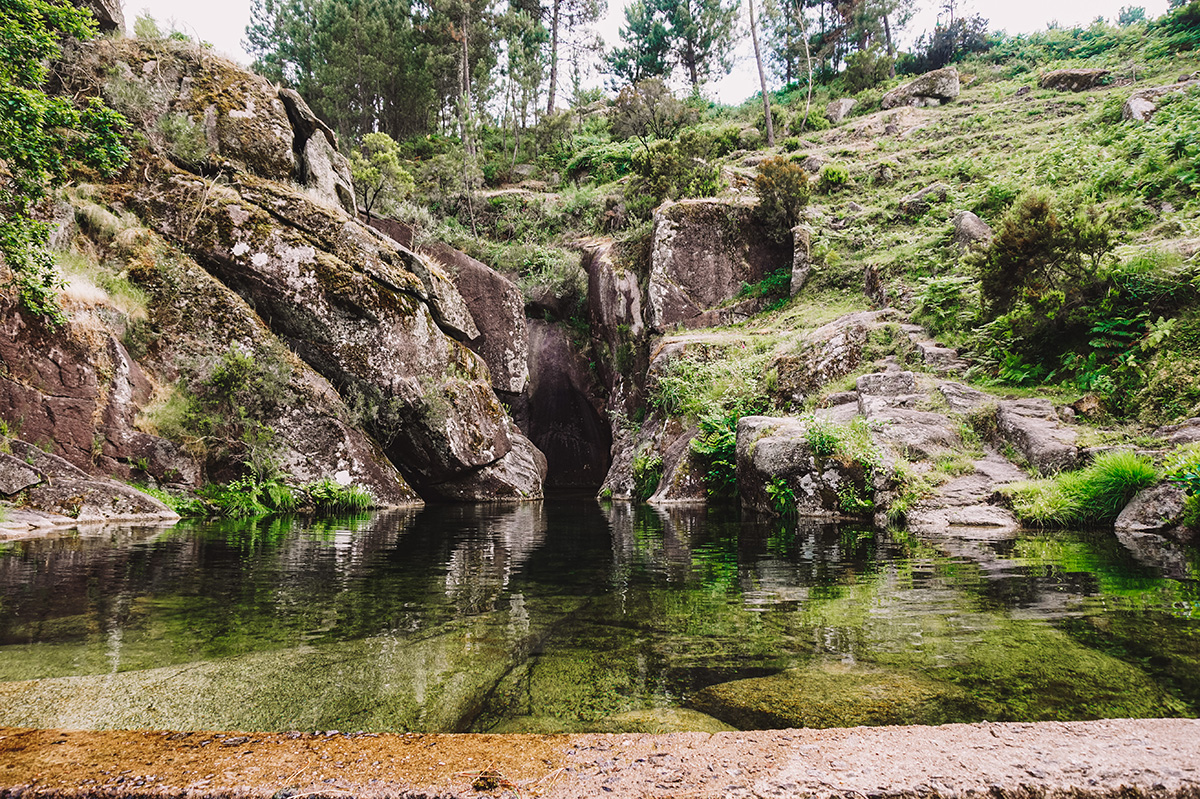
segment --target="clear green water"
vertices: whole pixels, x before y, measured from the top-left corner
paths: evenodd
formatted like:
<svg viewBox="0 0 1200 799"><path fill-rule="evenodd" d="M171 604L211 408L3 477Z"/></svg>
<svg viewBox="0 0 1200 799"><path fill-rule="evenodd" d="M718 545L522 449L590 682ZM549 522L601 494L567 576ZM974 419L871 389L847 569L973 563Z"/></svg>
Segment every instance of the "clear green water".
<svg viewBox="0 0 1200 799"><path fill-rule="evenodd" d="M1171 568L1174 579L1137 560L1108 533L1032 533L1004 541L924 541L907 534L833 525L746 521L729 509L668 509L562 500L516 507L443 507L326 522L186 523L164 530L122 528L0 545L0 725L112 728L423 731L640 731L1195 715L1200 711L1200 588L1195 556Z"/></svg>

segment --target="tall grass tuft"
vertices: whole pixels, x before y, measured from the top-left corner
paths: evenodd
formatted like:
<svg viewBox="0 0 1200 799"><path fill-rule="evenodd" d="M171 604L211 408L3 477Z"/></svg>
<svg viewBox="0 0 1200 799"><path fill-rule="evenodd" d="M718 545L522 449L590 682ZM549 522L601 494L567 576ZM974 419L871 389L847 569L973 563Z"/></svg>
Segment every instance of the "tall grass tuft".
<svg viewBox="0 0 1200 799"><path fill-rule="evenodd" d="M1000 489L1010 500L1014 511L1023 522L1049 527L1111 523L1137 492L1155 483L1159 473L1149 458L1129 451L1119 450L1101 454L1088 466L1078 471L1061 473L1049 478L1019 483Z"/></svg>

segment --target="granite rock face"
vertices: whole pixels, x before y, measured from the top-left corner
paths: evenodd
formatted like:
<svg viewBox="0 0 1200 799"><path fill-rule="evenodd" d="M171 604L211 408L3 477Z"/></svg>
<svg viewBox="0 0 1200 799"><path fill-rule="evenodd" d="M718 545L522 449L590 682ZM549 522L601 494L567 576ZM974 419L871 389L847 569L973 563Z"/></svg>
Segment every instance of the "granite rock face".
<svg viewBox="0 0 1200 799"><path fill-rule="evenodd" d="M150 323L157 340L135 360L113 349L116 371L128 385L116 393L147 399L138 370L152 372L149 382L159 386L185 378L192 359L232 352L269 359L286 379L287 399L267 423L279 445L279 465L298 479L332 476L365 484L383 505L419 501L409 482L427 497L476 501L540 498L546 467L541 453L521 434L496 396L488 364L465 345L482 337L469 307L444 265L400 245L356 220L348 169L331 132L300 98L190 44L101 40L69 46L59 78L65 91L99 91L112 99L145 98L129 115L151 146L123 178L121 205L149 229L117 241L95 239L114 256L142 259L131 275L153 298ZM509 359L518 366L502 387L520 389L526 358L522 348Z"/></svg>
<svg viewBox="0 0 1200 799"><path fill-rule="evenodd" d="M685 200L665 204L655 211L649 281L647 322L654 331L663 332L678 325L695 328L726 324L757 311L759 303L755 301L729 306L725 304L737 295L743 284L755 284L772 272L791 265L792 247L775 243L757 221L750 205L712 200Z"/></svg>

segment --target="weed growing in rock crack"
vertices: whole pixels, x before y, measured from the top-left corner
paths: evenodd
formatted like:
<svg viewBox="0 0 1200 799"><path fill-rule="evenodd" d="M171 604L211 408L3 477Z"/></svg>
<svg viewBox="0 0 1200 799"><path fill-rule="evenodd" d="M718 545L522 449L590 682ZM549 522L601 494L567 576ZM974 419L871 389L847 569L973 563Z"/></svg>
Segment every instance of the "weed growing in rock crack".
<svg viewBox="0 0 1200 799"><path fill-rule="evenodd" d="M776 476L766 485L765 490L776 514L782 517L791 517L797 515L797 499L793 490L782 477Z"/></svg>
<svg viewBox="0 0 1200 799"><path fill-rule="evenodd" d="M1191 444L1179 448L1169 456L1163 465L1163 474L1169 482L1183 489L1185 493L1183 524L1190 530L1200 529L1200 444Z"/></svg>
<svg viewBox="0 0 1200 799"><path fill-rule="evenodd" d="M648 449L644 449L635 456L632 463L632 475L634 483L634 498L638 500L646 500L655 492L663 475L664 464L662 458Z"/></svg>
<svg viewBox="0 0 1200 799"><path fill-rule="evenodd" d="M706 492L710 498L727 499L735 497L737 493L736 466L736 432L738 416L733 414L723 415L712 414L701 418L698 424L700 433L690 443L691 452L700 457L706 468L705 474Z"/></svg>

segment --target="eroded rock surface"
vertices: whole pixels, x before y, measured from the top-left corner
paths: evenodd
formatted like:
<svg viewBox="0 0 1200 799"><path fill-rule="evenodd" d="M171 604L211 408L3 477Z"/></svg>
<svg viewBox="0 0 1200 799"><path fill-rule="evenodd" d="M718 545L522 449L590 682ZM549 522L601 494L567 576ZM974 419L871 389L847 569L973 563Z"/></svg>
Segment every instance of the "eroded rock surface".
<svg viewBox="0 0 1200 799"><path fill-rule="evenodd" d="M905 85L892 90L885 94L881 100L881 108L885 110L907 105L915 106L938 105L954 101L960 94L959 76L956 67L950 66L927 73Z"/></svg>
<svg viewBox="0 0 1200 799"><path fill-rule="evenodd" d="M1111 70L1095 68L1096 69L1064 69L1051 71L1043 75L1039 82L1040 88L1061 91L1079 92L1097 87L1111 74Z"/></svg>
<svg viewBox="0 0 1200 799"><path fill-rule="evenodd" d="M790 243L779 244L772 240L756 219L752 207L744 204L712 200L685 200L665 204L655 211L648 295L647 323L656 331L664 332L677 325L692 328L719 325L747 317L758 309L759 303L753 300L726 306L739 292L743 284L756 284L770 273L789 266L792 258Z"/></svg>
<svg viewBox="0 0 1200 799"><path fill-rule="evenodd" d="M1052 403L1042 398L1001 401L998 405L998 427L1000 435L1028 460L1031 466L1044 475L1075 468L1079 465L1080 454L1075 431L1061 422Z"/></svg>

